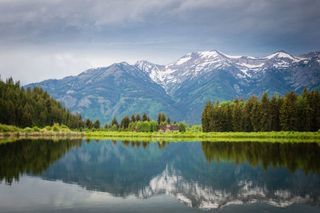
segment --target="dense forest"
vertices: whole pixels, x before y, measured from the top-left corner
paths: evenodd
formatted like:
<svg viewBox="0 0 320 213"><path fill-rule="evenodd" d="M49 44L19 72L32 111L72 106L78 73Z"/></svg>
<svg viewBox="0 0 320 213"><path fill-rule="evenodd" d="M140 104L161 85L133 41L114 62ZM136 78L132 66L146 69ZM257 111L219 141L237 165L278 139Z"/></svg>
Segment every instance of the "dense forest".
<svg viewBox="0 0 320 213"><path fill-rule="evenodd" d="M73 129L78 128L84 127L85 124L80 115L76 114L73 114L66 109L57 101L48 95L48 93L39 88L29 89L31 88L25 89L21 87L19 82L15 82L11 77L4 82L0 79L0 123L5 124L14 125L20 127L28 127L35 126L42 127L48 125L52 125L55 123L64 124Z"/></svg>
<svg viewBox="0 0 320 213"><path fill-rule="evenodd" d="M243 131L247 132L254 131L318 131L320 128L320 96L318 91L310 91L304 90L302 94L298 95L293 92L288 93L284 96L279 96L275 95L269 98L267 93L264 93L261 100L254 96L245 101L241 100L237 100L221 103L217 102L213 103L209 102L206 104L202 113L202 127L204 132L223 131Z"/></svg>

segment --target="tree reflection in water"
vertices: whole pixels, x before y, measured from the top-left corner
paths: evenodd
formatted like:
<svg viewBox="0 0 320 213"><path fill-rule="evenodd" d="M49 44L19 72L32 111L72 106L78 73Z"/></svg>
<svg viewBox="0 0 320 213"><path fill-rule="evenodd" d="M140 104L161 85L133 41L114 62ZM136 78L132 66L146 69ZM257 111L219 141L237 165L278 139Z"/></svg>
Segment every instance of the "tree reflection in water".
<svg viewBox="0 0 320 213"><path fill-rule="evenodd" d="M46 140L37 141L31 140L21 140L21 141L6 143L0 145L0 181L4 180L7 184L11 184L14 180L18 181L20 175L24 174L39 175L44 171L54 162L59 159L73 147L79 147L81 144L81 140L64 140L60 141Z"/></svg>
<svg viewBox="0 0 320 213"><path fill-rule="evenodd" d="M289 171L294 172L299 169L301 169L306 173L312 172L316 173L320 173L320 144L316 143L278 143L246 142L236 142L232 143L226 142L203 142L201 147L206 158L209 162L214 161L229 161L239 163L248 163L253 166L262 165L264 169L271 167L284 167L289 169Z"/></svg>

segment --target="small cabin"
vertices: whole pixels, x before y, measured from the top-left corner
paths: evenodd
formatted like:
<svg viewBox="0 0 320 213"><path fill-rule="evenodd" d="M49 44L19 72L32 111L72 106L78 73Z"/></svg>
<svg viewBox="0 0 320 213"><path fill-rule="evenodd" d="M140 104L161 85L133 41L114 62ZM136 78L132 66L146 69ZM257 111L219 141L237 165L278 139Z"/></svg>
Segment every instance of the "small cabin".
<svg viewBox="0 0 320 213"><path fill-rule="evenodd" d="M160 125L159 128L159 132L178 132L179 130L179 126L170 124L166 124L168 125Z"/></svg>

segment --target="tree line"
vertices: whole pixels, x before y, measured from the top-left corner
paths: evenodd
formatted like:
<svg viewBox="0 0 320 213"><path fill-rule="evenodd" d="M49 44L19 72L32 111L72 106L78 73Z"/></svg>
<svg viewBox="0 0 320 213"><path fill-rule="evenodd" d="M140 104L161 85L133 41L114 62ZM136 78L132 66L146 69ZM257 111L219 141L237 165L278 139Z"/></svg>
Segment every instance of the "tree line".
<svg viewBox="0 0 320 213"><path fill-rule="evenodd" d="M123 117L122 118L120 122L115 118L113 118L111 122L105 125L105 129L116 131L115 130L133 131L142 132L155 132L160 130L161 129L165 129L169 124L171 127L175 127L175 130L182 132L186 131L186 125L183 123L171 122L170 118L164 113L159 113L157 117L157 120L153 120L145 113L141 116L140 114L136 114L132 115L131 116L127 115Z"/></svg>
<svg viewBox="0 0 320 213"><path fill-rule="evenodd" d="M202 128L204 132L222 131L243 131L247 132L254 131L318 131L320 128L320 95L318 91L309 91L305 89L300 96L293 92L289 92L284 96L273 95L270 99L267 93L264 93L260 100L256 96L252 96L247 100L237 100L226 102L208 102L203 109L201 121L202 121Z"/></svg>
<svg viewBox="0 0 320 213"><path fill-rule="evenodd" d="M52 125L55 123L63 124L73 129L85 127L85 124L81 116L82 115L72 113L61 105L61 104L40 88L26 88L21 87L19 81L15 82L11 77L4 82L0 78L0 123L4 124L13 125L20 127L29 127L34 126L43 127L47 125Z"/></svg>

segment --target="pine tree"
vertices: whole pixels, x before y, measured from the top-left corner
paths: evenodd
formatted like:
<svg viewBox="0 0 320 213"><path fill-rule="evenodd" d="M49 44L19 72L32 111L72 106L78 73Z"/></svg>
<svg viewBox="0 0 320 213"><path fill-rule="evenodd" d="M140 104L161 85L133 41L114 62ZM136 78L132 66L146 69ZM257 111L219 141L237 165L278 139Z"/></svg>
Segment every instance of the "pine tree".
<svg viewBox="0 0 320 213"><path fill-rule="evenodd" d="M297 112L296 105L297 97L295 93L294 92L290 92L285 96L284 101L281 107L280 112L280 121L281 129L285 131L292 131L297 130Z"/></svg>
<svg viewBox="0 0 320 213"><path fill-rule="evenodd" d="M136 114L135 119L137 121L141 121L141 119L140 114Z"/></svg>
<svg viewBox="0 0 320 213"><path fill-rule="evenodd" d="M271 131L280 131L280 108L282 104L282 99L276 96L274 96L271 98L270 105L270 112L269 110L270 116L270 125Z"/></svg>
<svg viewBox="0 0 320 213"><path fill-rule="evenodd" d="M144 113L142 117L142 121L146 121L150 120L146 113Z"/></svg>
<svg viewBox="0 0 320 213"><path fill-rule="evenodd" d="M257 97L253 96L249 98L245 104L243 110L243 114L242 127L243 131L247 131L248 132L253 131L252 120L251 122L252 116L253 108L257 103L258 102Z"/></svg>
<svg viewBox="0 0 320 213"><path fill-rule="evenodd" d="M85 123L86 128L91 129L93 128L93 125L90 119L87 119Z"/></svg>
<svg viewBox="0 0 320 213"><path fill-rule="evenodd" d="M94 128L96 129L100 129L100 121L98 120L96 120L93 125Z"/></svg>
<svg viewBox="0 0 320 213"><path fill-rule="evenodd" d="M241 118L241 110L240 101L238 100L237 99L234 103L232 114L232 121L233 131L239 131L243 130L241 128L242 119Z"/></svg>
<svg viewBox="0 0 320 213"><path fill-rule="evenodd" d="M114 126L118 128L119 126L117 119L115 117L112 119L111 126Z"/></svg>
<svg viewBox="0 0 320 213"><path fill-rule="evenodd" d="M158 115L158 119L157 120L159 126L160 124L166 122L166 115L163 113L159 113Z"/></svg>
<svg viewBox="0 0 320 213"><path fill-rule="evenodd" d="M121 128L126 129L128 129L130 121L129 117L128 116L126 116L124 117L123 118L121 121L121 125L120 123Z"/></svg>
<svg viewBox="0 0 320 213"><path fill-rule="evenodd" d="M264 93L261 100L261 106L260 104L261 110L261 131L270 131L271 129L270 109L270 105L268 95L267 93Z"/></svg>
<svg viewBox="0 0 320 213"><path fill-rule="evenodd" d="M254 131L261 131L261 115L262 111L261 108L261 104L258 102L254 102L256 103L253 103L251 114L251 122L253 130Z"/></svg>
<svg viewBox="0 0 320 213"><path fill-rule="evenodd" d="M133 115L132 114L130 122L135 122L136 120L135 116Z"/></svg>
<svg viewBox="0 0 320 213"><path fill-rule="evenodd" d="M211 102L207 102L202 113L202 119L201 117L202 123L202 128L204 132L208 132L213 131L210 128L210 117L212 106ZM159 122L159 117L158 119L158 124Z"/></svg>

